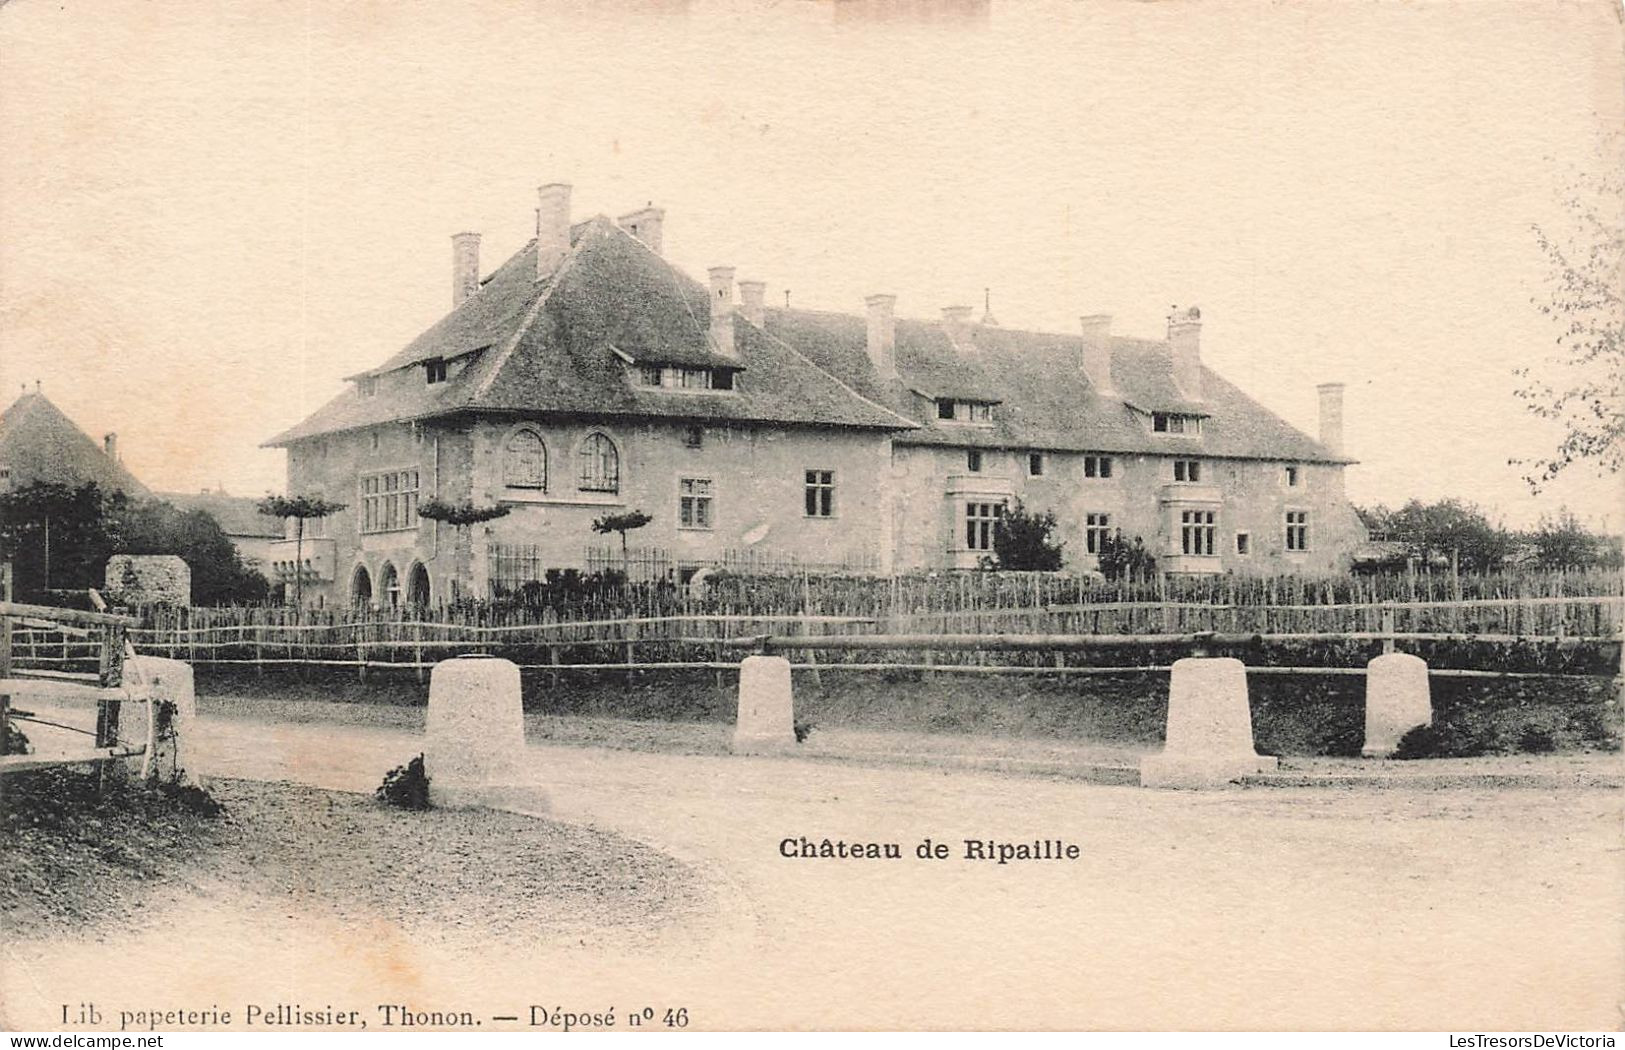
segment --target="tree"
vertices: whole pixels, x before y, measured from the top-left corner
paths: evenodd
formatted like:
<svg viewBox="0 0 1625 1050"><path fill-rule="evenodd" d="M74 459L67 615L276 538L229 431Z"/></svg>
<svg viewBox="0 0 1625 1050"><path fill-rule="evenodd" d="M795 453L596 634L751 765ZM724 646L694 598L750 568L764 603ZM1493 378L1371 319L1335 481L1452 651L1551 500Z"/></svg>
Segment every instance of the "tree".
<svg viewBox="0 0 1625 1050"><path fill-rule="evenodd" d="M1123 538L1120 529L1102 539L1097 556L1097 563L1100 573L1110 581L1127 580L1134 581L1151 579L1156 573L1156 559L1145 546L1142 537L1136 536L1131 544Z"/></svg>
<svg viewBox="0 0 1625 1050"><path fill-rule="evenodd" d="M1516 543L1512 534L1498 525L1492 524L1477 506L1452 498L1428 504L1413 499L1395 512L1381 508L1363 513L1375 537L1403 543L1411 557L1426 565L1436 559L1447 559L1459 568L1479 572L1499 568Z"/></svg>
<svg viewBox="0 0 1625 1050"><path fill-rule="evenodd" d="M643 527L652 522L653 517L640 510L633 510L625 513L607 515L596 519L592 524L593 532L600 534L619 533L623 555L623 573L630 579L628 542L627 535L630 531Z"/></svg>
<svg viewBox="0 0 1625 1050"><path fill-rule="evenodd" d="M1062 568L1064 543L1053 540L1053 535L1059 524L1052 510L1036 514L1029 513L1018 499L996 522L993 533L993 567L1000 569L1018 571L1054 571Z"/></svg>
<svg viewBox="0 0 1625 1050"><path fill-rule="evenodd" d="M1613 563L1611 546L1604 538L1593 534L1583 526L1575 515L1565 507L1552 518L1542 516L1535 530L1528 534L1527 540L1534 547L1536 564L1543 569L1561 570L1586 568Z"/></svg>
<svg viewBox="0 0 1625 1050"><path fill-rule="evenodd" d="M21 598L42 598L50 589L79 590L102 586L101 576L108 557L117 551L119 525L129 500L120 492L103 490L93 482L74 487L55 483L36 482L0 495L0 556L14 563L14 592Z"/></svg>
<svg viewBox="0 0 1625 1050"><path fill-rule="evenodd" d="M512 508L506 505L493 505L477 507L469 499L454 504L432 497L419 503L418 514L422 518L443 522L457 528L497 519L508 515Z"/></svg>
<svg viewBox="0 0 1625 1050"><path fill-rule="evenodd" d="M1574 178L1566 189L1562 203L1571 220L1566 230L1532 226L1535 239L1551 270L1551 288L1548 296L1531 300L1558 328L1555 347L1543 371L1564 377L1554 381L1536 377L1528 367L1515 372L1525 383L1516 393L1531 413L1559 424L1563 433L1554 452L1534 460L1512 459L1511 464L1526 468L1525 480L1535 491L1575 464L1588 460L1604 473L1617 473L1625 459L1625 304L1622 299L1620 276L1625 265L1625 179L1616 158L1599 157L1601 176Z"/></svg>
<svg viewBox="0 0 1625 1050"><path fill-rule="evenodd" d="M191 570L193 602L206 605L263 600L268 586L264 578L243 564L233 544L213 517L202 511L183 511L161 500L132 500L120 492L105 492L92 482L75 488L53 483L36 483L0 496L0 556L14 560L16 593L40 598L48 590L78 590L103 587L106 561L114 553L179 555Z"/></svg>
<svg viewBox="0 0 1625 1050"><path fill-rule="evenodd" d="M307 519L325 517L345 508L345 504L329 501L319 496L309 495L287 497L268 494L257 503L257 510L261 514L281 519L292 518L296 520L295 607L302 605L302 586L304 574L302 551L304 524Z"/></svg>

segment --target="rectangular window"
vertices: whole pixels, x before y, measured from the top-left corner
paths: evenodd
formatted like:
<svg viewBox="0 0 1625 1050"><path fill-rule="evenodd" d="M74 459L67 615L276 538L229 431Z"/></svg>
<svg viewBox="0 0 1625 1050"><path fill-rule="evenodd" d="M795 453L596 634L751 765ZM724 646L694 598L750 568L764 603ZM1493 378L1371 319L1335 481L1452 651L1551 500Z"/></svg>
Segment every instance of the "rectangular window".
<svg viewBox="0 0 1625 1050"><path fill-rule="evenodd" d="M1175 460L1173 464L1174 478L1175 482L1187 482L1192 483L1199 482L1201 477L1201 463L1197 460Z"/></svg>
<svg viewBox="0 0 1625 1050"><path fill-rule="evenodd" d="M992 403L939 398L936 402L938 420L965 422L980 424L991 424Z"/></svg>
<svg viewBox="0 0 1625 1050"><path fill-rule="evenodd" d="M806 470L805 477L804 509L806 517L833 517L834 473L828 470Z"/></svg>
<svg viewBox="0 0 1625 1050"><path fill-rule="evenodd" d="M1307 551L1309 547L1308 524L1308 511L1287 511L1285 517L1286 522L1285 533L1285 543L1287 551Z"/></svg>
<svg viewBox="0 0 1625 1050"><path fill-rule="evenodd" d="M1110 517L1107 513L1087 513L1085 524L1085 549L1088 554L1097 555L1103 551L1106 543L1111 534Z"/></svg>
<svg viewBox="0 0 1625 1050"><path fill-rule="evenodd" d="M1044 475L1046 466L1046 457L1044 453L1034 452L1028 454L1028 474L1032 477L1040 477Z"/></svg>
<svg viewBox="0 0 1625 1050"><path fill-rule="evenodd" d="M418 523L417 509L418 501L419 473L416 468L364 475L361 480L362 509L361 528L366 533L397 531L415 528Z"/></svg>
<svg viewBox="0 0 1625 1050"><path fill-rule="evenodd" d="M377 391L377 378L374 376L365 376L357 379L357 389L360 396L364 398L369 398L375 395Z"/></svg>
<svg viewBox="0 0 1625 1050"><path fill-rule="evenodd" d="M1295 465L1289 465L1285 467L1285 482L1288 487L1298 487L1300 480L1300 468Z"/></svg>
<svg viewBox="0 0 1625 1050"><path fill-rule="evenodd" d="M1235 537L1236 549L1236 554L1240 556L1246 556L1250 555L1250 534L1247 532L1237 532Z"/></svg>
<svg viewBox="0 0 1625 1050"><path fill-rule="evenodd" d="M1182 553L1186 555L1203 555L1210 556L1215 553L1216 513L1212 511L1198 510L1181 511L1181 543Z"/></svg>
<svg viewBox="0 0 1625 1050"><path fill-rule="evenodd" d="M993 536L996 523L1003 515L1004 507L1002 503L990 502L971 502L966 504L965 533L966 549L974 551L991 551L993 547Z"/></svg>
<svg viewBox="0 0 1625 1050"><path fill-rule="evenodd" d="M448 365L445 359L437 357L425 360L426 383L431 385L443 382L448 378Z"/></svg>
<svg viewBox="0 0 1625 1050"><path fill-rule="evenodd" d="M711 388L717 390L734 390L734 372L728 368L712 370Z"/></svg>
<svg viewBox="0 0 1625 1050"><path fill-rule="evenodd" d="M642 385L659 387L662 383L663 369L657 365L642 364L638 366L638 373L639 381Z"/></svg>
<svg viewBox="0 0 1625 1050"><path fill-rule="evenodd" d="M972 473L977 473L981 472L983 464L983 454L981 450L973 449L967 451L967 470Z"/></svg>
<svg viewBox="0 0 1625 1050"><path fill-rule="evenodd" d="M1089 478L1112 478L1114 464L1111 456L1087 455L1084 458L1084 477Z"/></svg>
<svg viewBox="0 0 1625 1050"><path fill-rule="evenodd" d="M681 478L679 488L679 527L687 529L711 529L713 525L713 493L712 480L707 478Z"/></svg>
<svg viewBox="0 0 1625 1050"><path fill-rule="evenodd" d="M704 427L697 425L691 425L684 428L684 445L688 448L697 449L703 447L704 435Z"/></svg>
<svg viewBox="0 0 1625 1050"><path fill-rule="evenodd" d="M1201 431L1201 416L1196 416L1171 413L1153 413L1152 420L1153 430L1158 433L1199 435Z"/></svg>

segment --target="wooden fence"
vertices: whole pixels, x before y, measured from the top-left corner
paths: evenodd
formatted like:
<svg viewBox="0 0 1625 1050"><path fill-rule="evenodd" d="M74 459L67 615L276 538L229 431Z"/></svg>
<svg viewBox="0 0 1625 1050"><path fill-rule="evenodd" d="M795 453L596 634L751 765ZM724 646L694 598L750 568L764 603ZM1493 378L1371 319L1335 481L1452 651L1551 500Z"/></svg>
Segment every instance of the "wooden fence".
<svg viewBox="0 0 1625 1050"><path fill-rule="evenodd" d="M1164 639L1170 643L1200 633L1307 646L1342 642L1357 649L1392 639L1419 645L1464 644L1502 647L1528 665L1551 669L1569 665L1580 643L1619 642L1625 596L1569 596L1266 606L1167 602L1078 603L1039 608L912 612L882 616L681 612L669 615L571 618L543 610L539 615L450 615L440 618L277 608L148 610L128 636L142 652L204 666L251 668L351 668L364 679L371 669L413 669L421 679L438 660L472 652L500 655L530 670L577 671L733 668L737 661L731 642L765 636L806 640L796 651L824 666L872 667L860 646L844 647L840 641L876 635L942 639L940 646L919 646L921 667L1083 668L1088 662L1063 651L1044 661L1040 642L971 652L948 639L1069 636ZM95 638L75 630L22 625L14 634L16 663L47 673L90 673L101 650Z"/></svg>

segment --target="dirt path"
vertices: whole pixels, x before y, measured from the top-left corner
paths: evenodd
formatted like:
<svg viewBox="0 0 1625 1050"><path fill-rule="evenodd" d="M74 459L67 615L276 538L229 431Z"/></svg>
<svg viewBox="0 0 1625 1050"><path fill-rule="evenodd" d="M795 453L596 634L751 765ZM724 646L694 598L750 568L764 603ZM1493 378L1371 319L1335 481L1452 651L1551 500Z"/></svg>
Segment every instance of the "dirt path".
<svg viewBox="0 0 1625 1050"><path fill-rule="evenodd" d="M1014 1024L1044 1027L1451 1028L1614 1028L1625 955L1625 856L1620 847L1621 795L1610 791L1277 789L1178 794L971 772L533 746L560 816L624 832L699 865L731 893L738 921L709 943L666 944L652 956L530 954L508 947L457 957L379 930L376 951L359 952L354 932L316 927L252 928L237 938L248 951L266 937L281 938L279 958L302 960L285 978L286 994L383 1002L386 994L476 1005L510 1015L529 1005L686 1005L696 1027L945 1027ZM204 720L205 767L233 775L370 791L384 771L417 751L419 737L401 729L278 724L216 717ZM1078 860L1007 864L959 860L972 838L1057 839L1079 846ZM788 859L779 853L782 839L898 843L903 860ZM173 921L192 939L229 926L232 917L187 914L181 904ZM915 860L914 849L926 837L949 845L951 860ZM226 984L269 996L261 977ZM65 949L58 964L85 964Z"/></svg>

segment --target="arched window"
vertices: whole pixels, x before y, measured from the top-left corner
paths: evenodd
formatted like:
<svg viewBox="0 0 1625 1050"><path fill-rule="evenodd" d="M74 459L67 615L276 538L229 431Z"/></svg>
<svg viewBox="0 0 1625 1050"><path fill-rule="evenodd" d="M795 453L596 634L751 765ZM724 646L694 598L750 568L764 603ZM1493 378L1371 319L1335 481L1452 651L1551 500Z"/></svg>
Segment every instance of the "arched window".
<svg viewBox="0 0 1625 1050"><path fill-rule="evenodd" d="M615 493L619 491L620 480L618 451L609 436L594 431L583 440L577 453L578 471L578 487L583 491Z"/></svg>
<svg viewBox="0 0 1625 1050"><path fill-rule="evenodd" d="M401 585L397 571L391 563L386 562L380 573L380 582L381 596L387 608L395 608L399 606L401 597Z"/></svg>
<svg viewBox="0 0 1625 1050"><path fill-rule="evenodd" d="M547 469L546 448L540 436L532 430L523 429L516 432L509 438L504 451L503 471L505 485L509 487L535 489L545 491L547 486Z"/></svg>
<svg viewBox="0 0 1625 1050"><path fill-rule="evenodd" d="M365 606L371 603L373 595L370 575L364 566L357 565L352 576L351 591L352 605Z"/></svg>

